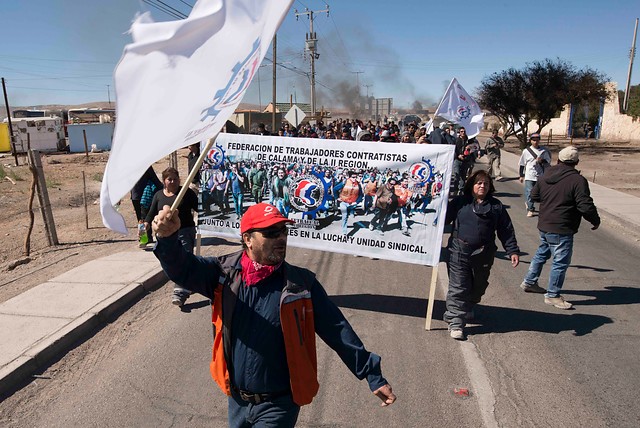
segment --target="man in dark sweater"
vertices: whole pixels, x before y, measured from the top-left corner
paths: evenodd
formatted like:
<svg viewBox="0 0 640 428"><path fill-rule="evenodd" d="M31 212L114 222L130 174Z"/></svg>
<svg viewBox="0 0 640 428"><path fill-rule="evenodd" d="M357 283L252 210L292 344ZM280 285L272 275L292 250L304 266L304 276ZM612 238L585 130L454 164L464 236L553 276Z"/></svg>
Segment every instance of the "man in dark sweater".
<svg viewBox="0 0 640 428"><path fill-rule="evenodd" d="M582 217L593 225L592 231L600 226L600 218L591 196L587 180L575 168L579 161L578 150L570 145L559 152L557 165L548 168L543 177L537 181L531 192L532 201L540 202L540 212L538 222L540 237L540 244L532 260L528 271L520 287L526 292L545 293L545 303L560 309L569 309L573 306L560 295L567 269L571 262L574 234L578 232ZM538 280L545 262L552 257L552 263L547 291L538 285Z"/></svg>

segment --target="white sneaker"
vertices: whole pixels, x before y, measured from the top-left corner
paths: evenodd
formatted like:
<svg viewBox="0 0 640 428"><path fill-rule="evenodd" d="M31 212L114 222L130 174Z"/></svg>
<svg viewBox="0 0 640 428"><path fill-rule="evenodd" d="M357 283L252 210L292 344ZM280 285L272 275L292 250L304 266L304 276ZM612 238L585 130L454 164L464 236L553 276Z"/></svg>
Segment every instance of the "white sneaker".
<svg viewBox="0 0 640 428"><path fill-rule="evenodd" d="M534 216L534 212L532 211L528 211L526 216L528 217L532 217Z"/></svg>
<svg viewBox="0 0 640 428"><path fill-rule="evenodd" d="M456 340L464 340L465 338L464 333L462 329L454 329L450 330L450 337Z"/></svg>

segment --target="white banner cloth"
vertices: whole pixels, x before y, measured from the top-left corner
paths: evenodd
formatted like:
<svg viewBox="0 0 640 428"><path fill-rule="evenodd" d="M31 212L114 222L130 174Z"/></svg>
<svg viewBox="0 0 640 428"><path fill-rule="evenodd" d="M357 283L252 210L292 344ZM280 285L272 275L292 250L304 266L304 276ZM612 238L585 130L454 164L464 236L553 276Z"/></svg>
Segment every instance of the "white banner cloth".
<svg viewBox="0 0 640 428"><path fill-rule="evenodd" d="M238 163L246 172L248 182L253 164L260 161L269 173L267 183L262 184L263 193L261 201L274 204L297 223L289 231L289 246L366 256L432 266L436 266L439 260L453 159L454 147L450 145L422 145L261 136L221 133L203 165L200 197L199 230L204 235L216 235L239 239L240 222L235 213L234 200L239 200L237 195L228 194L223 197L229 205L228 210L215 189L215 175L220 175L230 163ZM379 210L368 211L373 201L371 181L376 181L379 187L384 186L382 177L400 177L394 191L397 196L398 207L387 210L388 218ZM359 184L344 193L338 185L349 171L356 172ZM254 203L245 188L242 212ZM277 168L282 168L287 172L276 182ZM401 179L403 175L407 177L404 188ZM371 173L376 171L378 179L374 180ZM352 203L341 201L351 198Z"/></svg>
<svg viewBox="0 0 640 428"><path fill-rule="evenodd" d="M292 0L198 0L188 17L182 20L154 23L148 13L137 17L131 28L133 42L125 47L123 55L115 71L115 86L117 102L117 118L111 153L104 174L101 191L101 212L105 226L121 233L128 233L123 219L113 206L128 192L151 164L172 152L188 145L214 137L237 107L259 66L276 31L290 7Z"/></svg>

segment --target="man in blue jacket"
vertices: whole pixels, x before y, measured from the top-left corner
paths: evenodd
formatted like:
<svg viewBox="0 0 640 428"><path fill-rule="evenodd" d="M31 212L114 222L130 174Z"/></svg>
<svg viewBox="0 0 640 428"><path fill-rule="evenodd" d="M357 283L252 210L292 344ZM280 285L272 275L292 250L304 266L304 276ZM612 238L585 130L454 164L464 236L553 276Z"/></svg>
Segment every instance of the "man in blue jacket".
<svg viewBox="0 0 640 428"><path fill-rule="evenodd" d="M559 151L558 164L548 168L542 178L538 179L531 192L532 201L540 202L540 212L538 222L540 237L540 244L532 260L528 271L521 285L524 292L545 293L544 302L560 309L571 309L573 305L560 295L567 270L570 264L573 250L573 237L579 228L582 217L593 225L592 230L596 230L600 224L600 218L590 194L588 182L575 168L579 161L579 156L577 148L569 146ZM543 266L550 257L552 262L547 290L539 286L538 282Z"/></svg>
<svg viewBox="0 0 640 428"><path fill-rule="evenodd" d="M381 357L367 350L339 309L331 300L311 271L288 264L285 260L288 232L287 223L292 223L271 204L260 203L250 207L242 217L240 229L243 249L236 253L216 258L198 257L183 250L176 237L180 224L178 215L165 206L152 223L159 240L154 252L170 280L212 300L212 317L214 332L213 356L210 368L212 377L228 397L229 426L234 427L261 426L294 427L301 406L310 403L318 390L315 338L316 333L335 351L358 379L366 378L372 392L382 400L382 405L387 406L396 400L391 387L381 373Z"/></svg>

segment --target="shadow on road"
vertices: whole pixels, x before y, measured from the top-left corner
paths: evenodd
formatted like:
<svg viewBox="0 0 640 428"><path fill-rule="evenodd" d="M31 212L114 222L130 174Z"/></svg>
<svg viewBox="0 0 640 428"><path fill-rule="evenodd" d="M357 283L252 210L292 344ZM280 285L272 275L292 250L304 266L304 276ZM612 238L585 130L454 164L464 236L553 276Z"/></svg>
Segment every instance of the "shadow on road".
<svg viewBox="0 0 640 428"><path fill-rule="evenodd" d="M573 331L575 336L582 336L590 333L599 327L614 322L610 317L572 312L542 312L513 308L497 307L482 305L477 308L475 321L466 326L465 332L476 335L491 333L502 333L524 331L532 331L557 334L564 331ZM421 318L426 316L427 299L398 296L363 294L345 295L330 296L331 300L340 307ZM633 300L635 304L640 302L640 289L634 289L628 288L636 293L631 296L626 293L622 293L609 303L596 299L601 304L616 304L619 300L626 299L625 304ZM445 309L445 302L437 299L434 303L433 319L442 320ZM571 301L577 306L584 303ZM599 293L595 292L582 292L579 294ZM549 306L550 311L555 309Z"/></svg>
<svg viewBox="0 0 640 428"><path fill-rule="evenodd" d="M573 311L567 312L542 312L513 308L495 307L482 305L476 313L477 322L481 325L471 324L464 329L469 334L476 335L490 333L503 333L525 331L530 331L556 334L566 331L572 331L575 336L587 335L603 325L613 323L611 318L603 316L577 313ZM550 305L549 310L555 310Z"/></svg>
<svg viewBox="0 0 640 428"><path fill-rule="evenodd" d="M417 298L402 296L376 295L372 294L357 294L353 295L340 295L330 296L330 298L336 305L340 307L406 316L422 318L426 317L427 299ZM437 300L434 303L434 318L441 318L444 311L444 302Z"/></svg>
<svg viewBox="0 0 640 428"><path fill-rule="evenodd" d="M611 305L619 305L636 304L640 303L640 285L634 287L626 286L618 286L613 285L604 287L604 290L563 290L561 294L566 295L584 296L593 297L593 299L576 301L569 298L567 299L576 306L587 306L600 305L604 306Z"/></svg>

